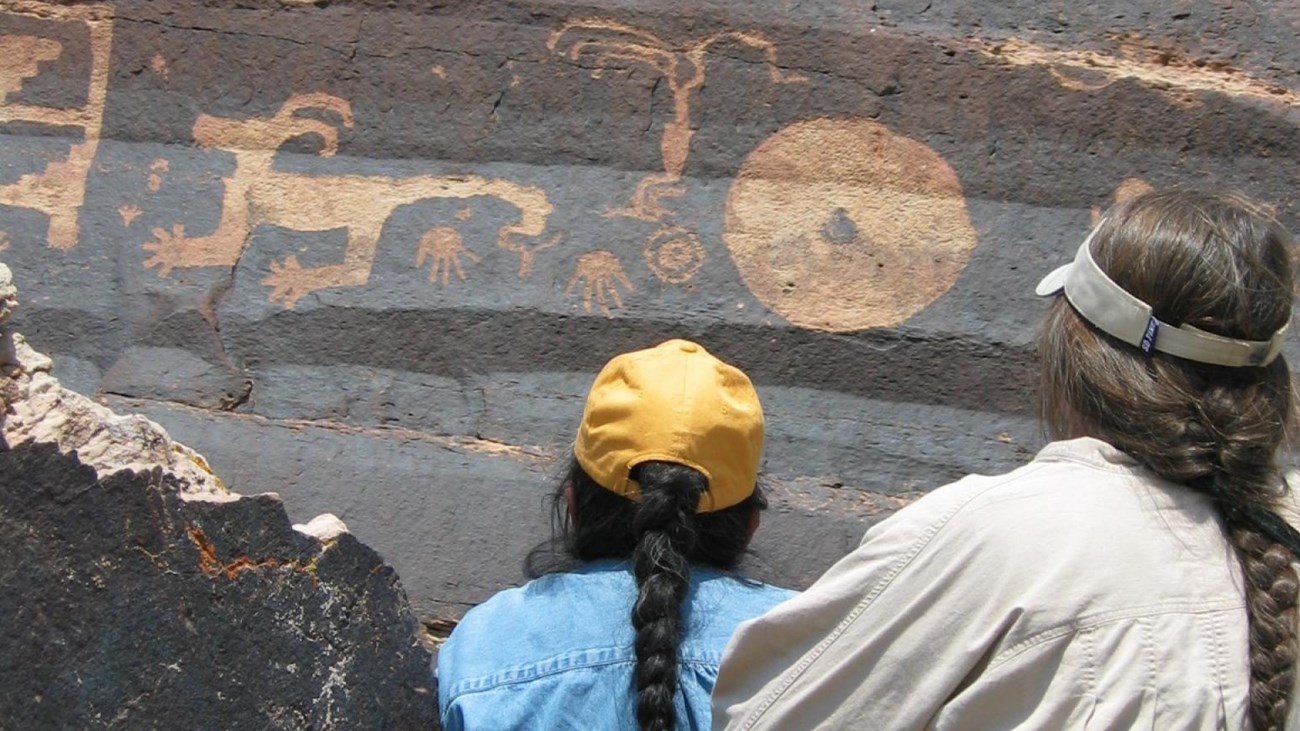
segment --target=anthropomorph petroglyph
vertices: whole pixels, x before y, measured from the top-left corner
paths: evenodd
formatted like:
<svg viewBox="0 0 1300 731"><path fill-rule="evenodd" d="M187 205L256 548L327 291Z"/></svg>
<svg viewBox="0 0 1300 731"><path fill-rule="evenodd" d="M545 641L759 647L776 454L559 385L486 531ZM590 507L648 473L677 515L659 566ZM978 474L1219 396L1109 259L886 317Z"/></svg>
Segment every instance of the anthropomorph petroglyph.
<svg viewBox="0 0 1300 731"><path fill-rule="evenodd" d="M322 93L293 95L274 116L233 119L200 114L192 130L199 147L221 149L235 155L235 171L225 179L222 216L214 233L191 238L181 226L154 229L155 239L142 247L153 254L144 263L146 267L157 266L164 277L175 267L234 266L256 226L268 224L298 231L347 230L348 242L340 263L304 268L293 255L276 265L262 283L271 287L270 299L291 308L305 295L323 288L360 286L368 282L382 228L397 207L428 199L496 197L518 208L519 222L499 228L497 245L520 256L519 277L529 277L535 253L554 244L558 237L539 241L553 208L543 190L508 180L466 175L395 177L356 175L308 175L278 171L271 165L278 149L291 138L312 133L324 139L319 155L329 158L338 150L339 130L327 122L297 115L306 108L335 115L346 129L354 126L351 106L345 99Z"/></svg>
<svg viewBox="0 0 1300 731"><path fill-rule="evenodd" d="M635 287L627 276L617 256L606 250L599 250L583 254L579 259L574 272L565 289L565 295L568 296L581 284L583 309L591 314L594 302L607 318L612 316L612 308L622 308L624 304L619 289L620 285L629 292L635 292Z"/></svg>
<svg viewBox="0 0 1300 731"><path fill-rule="evenodd" d="M871 119L816 119L796 123L773 134L746 158L727 197L724 240L746 285L763 304L798 326L821 330L846 331L895 325L922 310L955 284L977 242L957 176L942 157L922 143L897 134Z"/></svg>
<svg viewBox="0 0 1300 731"><path fill-rule="evenodd" d="M10 101L10 97L21 90L24 82L38 75L42 63L58 59L65 50L58 40L29 35L0 35L0 110L0 122L28 122L60 127L80 127L83 131L80 141L71 144L67 158L49 162L43 172L25 174L13 183L0 185L0 204L39 211L49 217L47 243L51 248L67 249L77 244L79 211L84 201L86 177L98 148L107 89L112 35L112 8L104 5L62 6L38 2L6 3L0 13L36 18L51 23L78 23L86 25L90 60L86 100L82 107L49 107Z"/></svg>
<svg viewBox="0 0 1300 731"><path fill-rule="evenodd" d="M724 31L708 35L682 47L674 47L651 33L613 20L589 18L572 20L552 32L547 42L548 48L575 61L588 56L594 64L593 77L599 78L604 69L622 63L644 64L661 76L667 84L673 100L674 116L665 126L661 144L664 172L650 175L641 181L627 207L616 213L646 220L662 220L670 212L659 202L666 197L679 197L685 192L679 182L683 174L693 133L690 122L692 95L704 85L706 54L710 47L723 43L734 42L759 50L764 54L771 81L776 84L806 81L803 76L782 71L776 64L776 47L758 32Z"/></svg>

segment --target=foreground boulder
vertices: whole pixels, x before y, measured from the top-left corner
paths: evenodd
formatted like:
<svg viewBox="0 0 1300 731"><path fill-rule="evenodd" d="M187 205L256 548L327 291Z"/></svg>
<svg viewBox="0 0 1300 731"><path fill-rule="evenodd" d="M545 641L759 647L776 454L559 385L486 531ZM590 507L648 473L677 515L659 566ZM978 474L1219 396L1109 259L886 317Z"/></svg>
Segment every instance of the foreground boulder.
<svg viewBox="0 0 1300 731"><path fill-rule="evenodd" d="M221 728L226 729L435 728L436 701L429 657L396 573L331 515L292 527L276 495L242 497L227 490L195 452L172 441L160 427L140 417L115 415L88 398L62 388L49 372L50 363L5 324L16 302L8 269L0 265L0 540L0 685L0 728Z"/></svg>

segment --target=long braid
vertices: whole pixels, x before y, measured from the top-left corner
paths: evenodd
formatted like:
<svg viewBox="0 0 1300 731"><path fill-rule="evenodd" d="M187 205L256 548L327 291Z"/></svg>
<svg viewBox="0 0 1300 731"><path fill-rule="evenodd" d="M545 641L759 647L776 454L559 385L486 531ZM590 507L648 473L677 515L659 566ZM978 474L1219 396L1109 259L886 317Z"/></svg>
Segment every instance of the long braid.
<svg viewBox="0 0 1300 731"><path fill-rule="evenodd" d="M1213 497L1242 568L1249 621L1250 717L1254 731L1281 731L1286 723L1294 681L1297 656L1296 608L1300 582L1292 562L1296 559L1291 550L1260 529L1269 522L1265 516L1277 518L1273 511L1277 485L1284 484L1274 458L1263 445L1276 444L1283 436L1276 423L1261 422L1257 409L1238 410L1238 405L1251 403L1254 399L1235 397L1220 388L1213 388L1197 403L1203 425L1213 425L1215 438L1210 452L1211 472L1187 482Z"/></svg>
<svg viewBox="0 0 1300 731"><path fill-rule="evenodd" d="M1296 648L1296 592L1300 588L1290 552L1279 544L1270 541L1257 531L1245 526L1230 526L1229 535L1239 554L1245 575L1247 605L1250 618L1249 635L1250 657L1250 711L1252 727L1256 731L1280 731L1285 728L1295 676Z"/></svg>
<svg viewBox="0 0 1300 731"><path fill-rule="evenodd" d="M630 558L633 563L638 595L630 619L636 632L635 649L637 660L632 690L636 692L636 714L641 728L672 729L677 719L673 702L677 687L682 608L689 585L690 564L701 564L724 570L734 569L745 553L756 513L768 507L762 488L757 484L752 495L733 507L696 515L699 496L708 486L702 474L678 464L655 462L640 464L632 475L641 487L642 501L634 502L599 486L572 457L553 496L553 538L530 551L524 566L529 578L571 569L575 561L591 561L603 558Z"/></svg>
<svg viewBox="0 0 1300 731"><path fill-rule="evenodd" d="M635 474L642 495L633 523L636 546L633 553L633 567L639 592L630 619L636 632L635 649L637 661L634 676L637 721L642 731L670 731L676 727L674 697L677 689L679 648L683 607L689 586L690 566L687 558L696 543L695 512L699 497L708 488L702 474L688 468L661 463L649 463L639 467Z"/></svg>
<svg viewBox="0 0 1300 731"><path fill-rule="evenodd" d="M1248 617L1249 698L1248 714L1253 731L1282 731L1288 717L1297 660L1297 594L1300 583L1292 563L1300 554L1300 534L1278 517L1277 507L1286 487L1277 461L1294 419L1291 375L1284 357L1258 368L1228 368L1199 364L1158 353L1148 358L1089 325L1062 299L1052 305L1040 339L1043 370L1042 413L1056 435L1072 433L1081 424L1163 478L1189 486L1212 499L1242 568ZM1264 340L1291 318L1292 284L1288 234L1274 219L1240 198L1174 192L1144 196L1124 205L1098 230L1092 249L1094 257L1125 290L1151 305L1160 319L1176 325L1184 323L1232 337Z"/></svg>

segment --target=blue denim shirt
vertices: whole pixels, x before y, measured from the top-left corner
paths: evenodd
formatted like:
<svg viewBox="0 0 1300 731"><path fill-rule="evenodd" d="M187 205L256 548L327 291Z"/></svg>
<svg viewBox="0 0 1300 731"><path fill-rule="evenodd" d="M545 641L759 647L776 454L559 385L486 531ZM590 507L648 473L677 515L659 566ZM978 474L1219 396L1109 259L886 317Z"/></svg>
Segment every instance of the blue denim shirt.
<svg viewBox="0 0 1300 731"><path fill-rule="evenodd" d="M502 591L468 612L438 653L439 699L443 728L449 731L492 729L637 729L632 675L635 664L634 633L629 619L637 592L629 562L605 560L588 563L575 571L542 577L519 588ZM689 592L683 608L683 629L679 655L679 692L675 695L679 729L709 729L710 697L724 648L738 623L763 613L796 593L789 590L737 579L708 568L693 567Z"/></svg>

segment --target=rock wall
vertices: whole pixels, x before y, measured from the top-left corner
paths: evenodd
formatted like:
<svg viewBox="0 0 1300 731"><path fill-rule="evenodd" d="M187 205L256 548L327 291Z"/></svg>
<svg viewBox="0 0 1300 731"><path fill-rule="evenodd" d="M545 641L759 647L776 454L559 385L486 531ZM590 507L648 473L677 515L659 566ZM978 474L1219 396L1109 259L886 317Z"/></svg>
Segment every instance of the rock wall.
<svg viewBox="0 0 1300 731"><path fill-rule="evenodd" d="M154 419L205 453L228 482L278 491L293 517L336 512L400 571L420 618L436 626L518 578L523 552L547 533L542 501L563 458L593 372L611 355L673 337L692 337L753 375L771 419L766 466L775 504L756 543L758 576L803 586L858 540L865 524L957 474L1008 469L1042 443L1033 413L1035 280L1068 256L1104 206L1142 189L1182 184L1235 188L1268 201L1296 229L1300 175L1300 14L1292 1L931 2L926 0L359 2L48 4L0 1L0 205L1 253L33 296L20 321L66 383Z"/></svg>
<svg viewBox="0 0 1300 731"><path fill-rule="evenodd" d="M8 267L0 264L0 545L0 611L6 618L0 638L0 728L179 728L213 726L228 729L437 728L431 655L394 571L330 514L293 527L275 494L242 497L230 491L212 472L206 460L140 415L120 416L61 385L50 373L52 364L7 323L17 302Z"/></svg>

